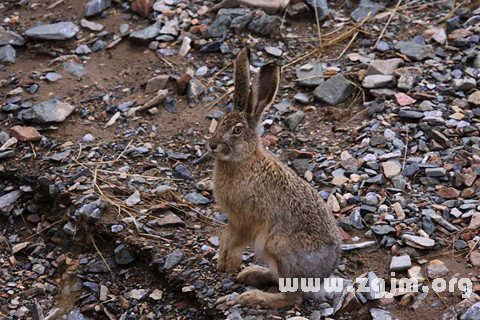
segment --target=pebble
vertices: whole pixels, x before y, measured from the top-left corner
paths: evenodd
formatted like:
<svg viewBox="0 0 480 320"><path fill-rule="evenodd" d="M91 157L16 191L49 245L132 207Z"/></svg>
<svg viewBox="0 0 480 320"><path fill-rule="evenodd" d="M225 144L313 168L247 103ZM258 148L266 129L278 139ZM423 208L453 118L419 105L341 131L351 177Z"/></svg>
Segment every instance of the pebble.
<svg viewBox="0 0 480 320"><path fill-rule="evenodd" d="M34 128L33 127L19 126L18 125L13 127L10 130L11 135L20 141L25 142L33 142L40 141L42 137L40 133Z"/></svg>
<svg viewBox="0 0 480 320"><path fill-rule="evenodd" d="M396 272L407 270L411 268L412 264L411 259L409 255L404 255L400 256L393 256L390 265L390 270Z"/></svg>
<svg viewBox="0 0 480 320"><path fill-rule="evenodd" d="M449 271L445 264L441 261L436 259L431 261L430 261L427 266L427 277L431 279L442 278L448 275Z"/></svg>
<svg viewBox="0 0 480 320"><path fill-rule="evenodd" d="M86 17L90 17L98 14L107 8L111 5L111 0L89 0L85 5L84 12L84 16Z"/></svg>
<svg viewBox="0 0 480 320"><path fill-rule="evenodd" d="M435 245L435 241L432 239L416 236L408 234L403 234L402 239L405 243L406 244L412 247L419 249L427 249L431 248Z"/></svg>
<svg viewBox="0 0 480 320"><path fill-rule="evenodd" d="M65 121L68 116L75 110L75 106L68 103L56 99L52 99L33 106L33 107L25 111L22 115L23 120L29 121L37 123L62 122Z"/></svg>
<svg viewBox="0 0 480 320"><path fill-rule="evenodd" d="M59 22L55 23L42 25L35 27L26 30L25 35L30 38L36 40L67 40L72 38L78 33L79 29L77 25L72 22Z"/></svg>
<svg viewBox="0 0 480 320"><path fill-rule="evenodd" d="M15 63L16 55L16 50L10 45L6 45L2 47L0 47L0 62L7 63Z"/></svg>
<svg viewBox="0 0 480 320"><path fill-rule="evenodd" d="M319 100L330 105L335 105L340 103L344 101L352 94L353 90L353 85L341 74L337 74L337 75L320 84L314 91L314 96Z"/></svg>
<svg viewBox="0 0 480 320"><path fill-rule="evenodd" d="M291 131L295 130L300 123L305 117L305 113L304 112L299 110L299 111L296 112L285 118L285 122L288 126Z"/></svg>
<svg viewBox="0 0 480 320"><path fill-rule="evenodd" d="M166 256L165 262L163 266L164 269L170 269L177 265L181 260L182 259L184 254L182 250L178 249L175 249L174 251Z"/></svg>

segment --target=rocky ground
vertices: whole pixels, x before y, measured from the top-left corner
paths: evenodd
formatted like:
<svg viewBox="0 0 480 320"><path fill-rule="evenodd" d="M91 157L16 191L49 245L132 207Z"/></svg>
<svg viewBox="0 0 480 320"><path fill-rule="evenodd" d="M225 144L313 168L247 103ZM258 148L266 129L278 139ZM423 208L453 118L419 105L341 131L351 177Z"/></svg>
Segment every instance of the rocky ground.
<svg viewBox="0 0 480 320"><path fill-rule="evenodd" d="M316 11L311 1L291 3L284 15L269 15L260 8L211 9L215 2L206 0L5 1L0 2L0 319L281 319L285 318L384 319L480 319L480 187L480 50L480 10L476 1L317 1ZM252 310L235 305L235 298L247 288L215 270L220 231L228 218L216 204L211 192L211 164L205 157L206 143L222 115L231 110L232 62L240 47L252 48L252 72L270 60L283 65L283 78L276 104L267 112L262 127L264 145L311 183L332 209L346 247L337 273L347 278L367 277L370 285L378 277L385 278L395 298L380 298L374 293L346 293L326 302L306 301L303 305L283 310ZM434 278L469 278L473 285L471 298L462 298L460 290L442 293L397 291L389 280L391 271L430 286ZM244 265L255 263L253 252L244 252Z"/></svg>

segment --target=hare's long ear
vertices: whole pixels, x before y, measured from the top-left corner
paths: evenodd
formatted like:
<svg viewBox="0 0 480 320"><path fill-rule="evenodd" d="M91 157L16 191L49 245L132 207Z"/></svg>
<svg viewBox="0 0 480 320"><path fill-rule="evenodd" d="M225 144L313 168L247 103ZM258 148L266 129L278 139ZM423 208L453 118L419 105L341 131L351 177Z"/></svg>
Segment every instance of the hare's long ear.
<svg viewBox="0 0 480 320"><path fill-rule="evenodd" d="M279 88L281 72L281 68L275 63L270 63L261 67L261 68L252 86L250 101L250 107L249 114L254 120L258 121L265 109L267 109L273 103Z"/></svg>
<svg viewBox="0 0 480 320"><path fill-rule="evenodd" d="M247 105L249 97L250 79L249 60L250 52L249 48L243 48L238 54L235 61L234 68L234 83L235 87L233 100L235 108L240 111L244 111Z"/></svg>

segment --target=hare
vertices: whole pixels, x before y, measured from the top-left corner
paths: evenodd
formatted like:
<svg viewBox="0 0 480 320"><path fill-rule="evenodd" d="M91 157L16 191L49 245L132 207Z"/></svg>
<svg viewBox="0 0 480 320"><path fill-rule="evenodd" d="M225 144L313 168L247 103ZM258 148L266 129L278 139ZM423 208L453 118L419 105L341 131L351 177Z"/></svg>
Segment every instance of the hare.
<svg viewBox="0 0 480 320"><path fill-rule="evenodd" d="M237 275L237 281L257 287L278 282L278 278L327 278L336 268L340 255L340 240L334 217L313 187L262 147L258 129L262 114L273 102L278 91L280 80L280 67L273 63L264 65L250 88L249 51L246 47L238 53L235 63L234 78L235 85L234 98L234 110L222 118L215 132L208 142L215 161L213 174L214 196L216 200L229 217L228 223L222 234L217 269L232 274L238 271L242 262L241 255L246 246L253 243L255 255L267 264L268 268L257 266L247 267ZM303 297L302 292L270 293L252 289L240 295L237 301L243 306L274 308L301 304Z"/></svg>

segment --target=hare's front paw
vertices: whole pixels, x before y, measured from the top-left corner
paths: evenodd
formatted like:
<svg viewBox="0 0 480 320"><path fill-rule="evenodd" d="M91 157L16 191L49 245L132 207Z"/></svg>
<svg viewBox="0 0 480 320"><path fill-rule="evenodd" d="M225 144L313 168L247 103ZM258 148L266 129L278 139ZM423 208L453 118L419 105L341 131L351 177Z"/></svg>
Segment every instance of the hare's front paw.
<svg viewBox="0 0 480 320"><path fill-rule="evenodd" d="M241 305L244 307L256 308L257 306L261 306L265 305L266 300L262 291L256 290L249 290L251 291L247 291L240 295L236 301L236 303Z"/></svg>
<svg viewBox="0 0 480 320"><path fill-rule="evenodd" d="M248 286L262 287L267 285L274 284L276 280L270 269L256 265L252 265L254 266L249 266L244 269L238 274L236 279L238 283L242 283Z"/></svg>

